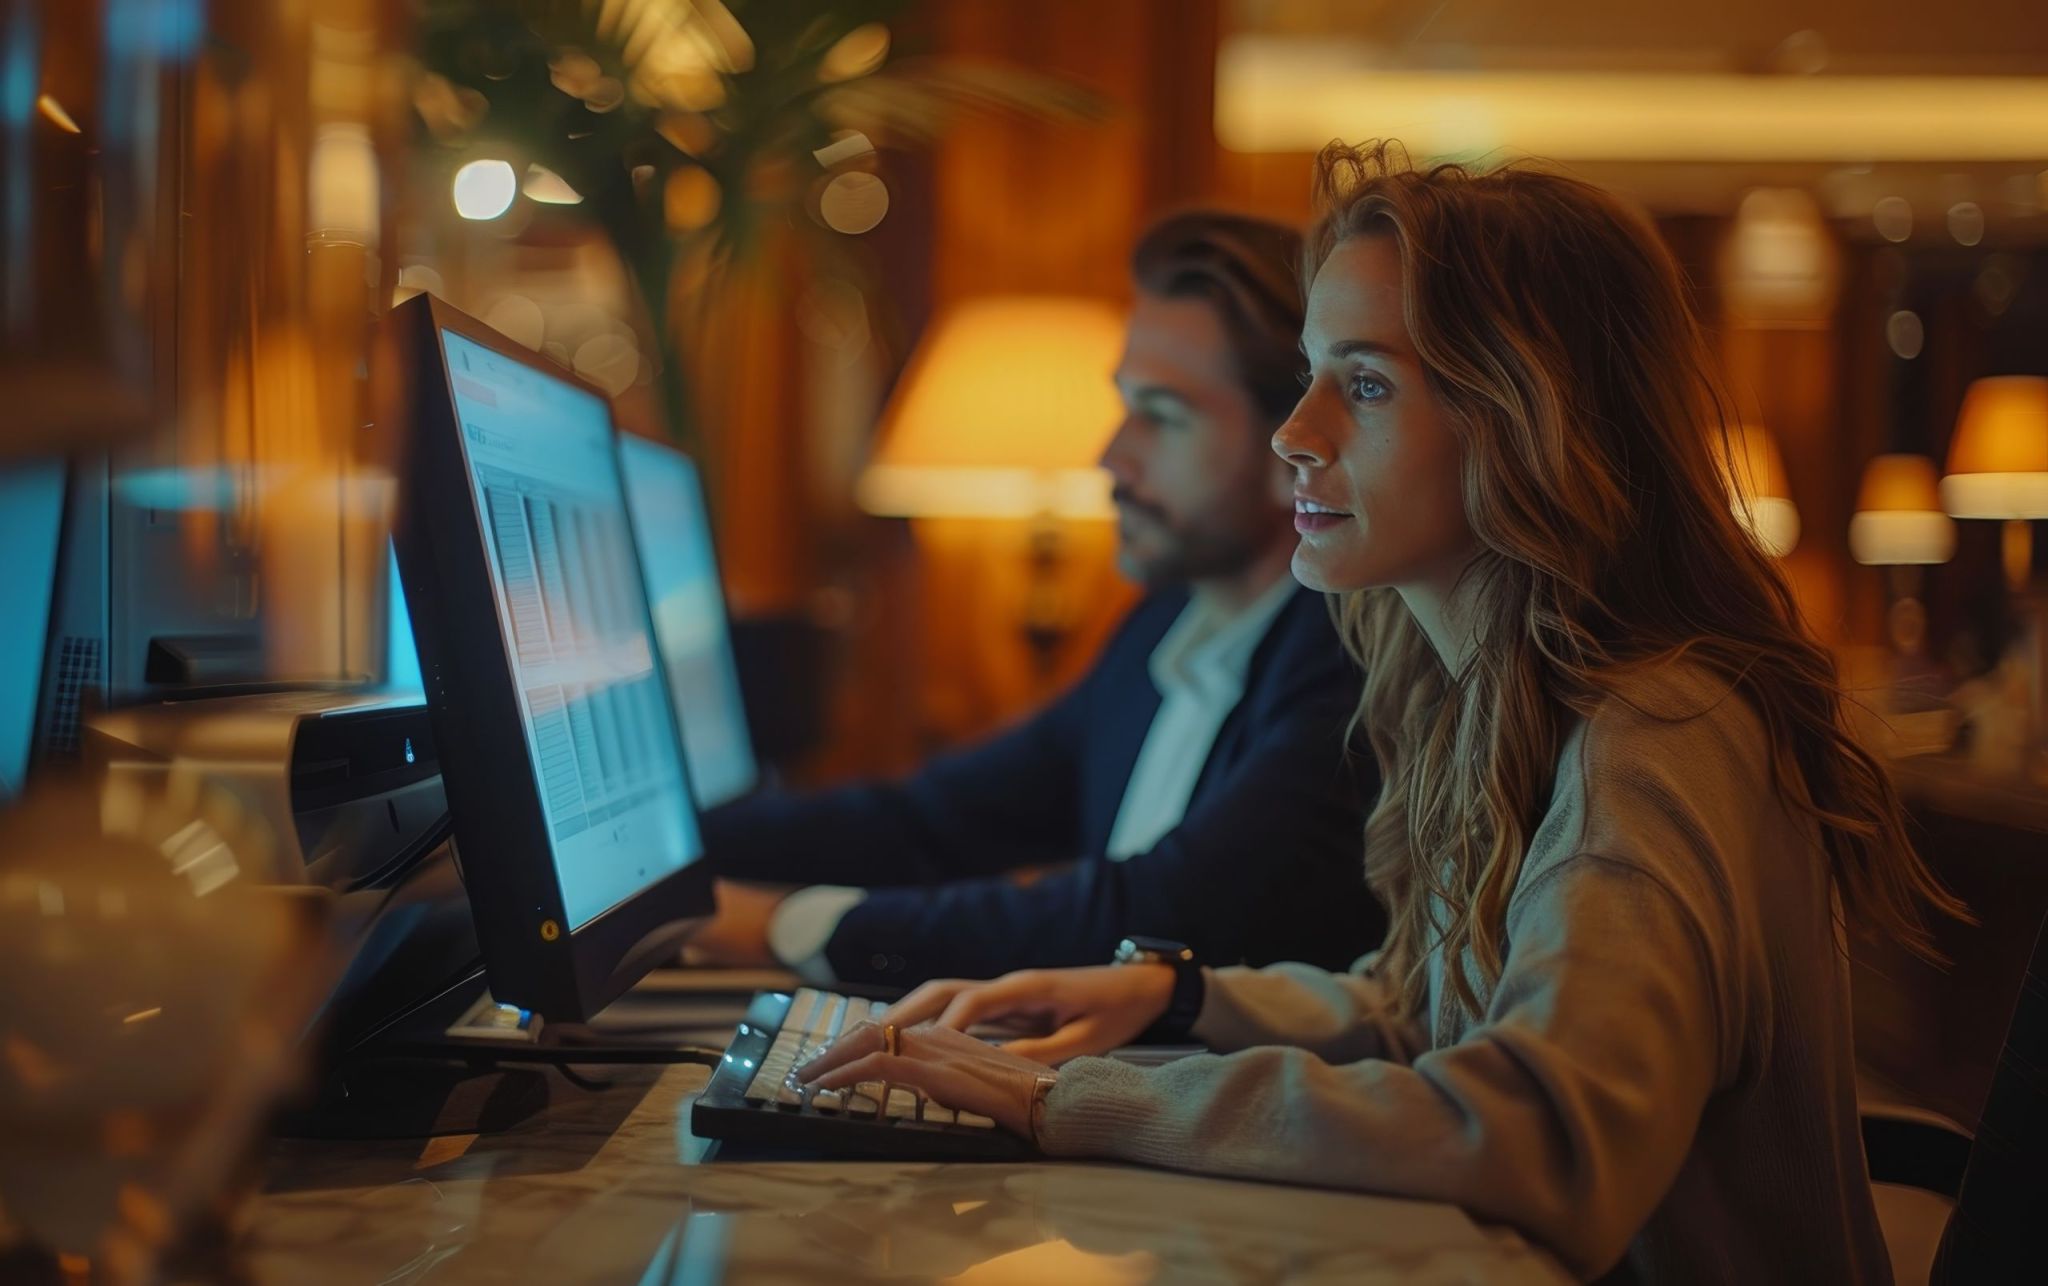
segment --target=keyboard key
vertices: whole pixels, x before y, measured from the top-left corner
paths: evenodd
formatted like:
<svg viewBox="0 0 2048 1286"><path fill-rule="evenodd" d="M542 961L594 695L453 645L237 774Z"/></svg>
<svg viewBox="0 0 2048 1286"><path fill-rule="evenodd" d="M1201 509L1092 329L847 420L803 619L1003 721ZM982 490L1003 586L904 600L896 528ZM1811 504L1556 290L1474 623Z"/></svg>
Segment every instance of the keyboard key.
<svg viewBox="0 0 2048 1286"><path fill-rule="evenodd" d="M991 1118L960 1110L956 1115L957 1124L970 1128L981 1129L993 1129L995 1123Z"/></svg>
<svg viewBox="0 0 2048 1286"><path fill-rule="evenodd" d="M876 1117L881 1107L876 1097L864 1092L860 1085L844 1093L844 1109L849 1116L868 1117Z"/></svg>
<svg viewBox="0 0 2048 1286"><path fill-rule="evenodd" d="M910 1089L891 1085L887 1092L886 1115L892 1119L913 1120L918 1119L918 1096Z"/></svg>
<svg viewBox="0 0 2048 1286"><path fill-rule="evenodd" d="M952 1109L927 1100L922 1104L921 1118L925 1122L935 1124L952 1124L955 1120L955 1114Z"/></svg>
<svg viewBox="0 0 2048 1286"><path fill-rule="evenodd" d="M814 1110L825 1113L837 1113L844 1109L844 1097L841 1091L833 1090L818 1090L813 1093L811 1101Z"/></svg>

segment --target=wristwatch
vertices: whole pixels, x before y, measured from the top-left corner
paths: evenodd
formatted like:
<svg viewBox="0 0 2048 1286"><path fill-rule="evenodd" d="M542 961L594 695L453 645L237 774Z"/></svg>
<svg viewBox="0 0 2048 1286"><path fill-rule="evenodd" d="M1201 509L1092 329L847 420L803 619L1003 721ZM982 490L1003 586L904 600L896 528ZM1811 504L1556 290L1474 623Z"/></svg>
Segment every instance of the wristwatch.
<svg viewBox="0 0 2048 1286"><path fill-rule="evenodd" d="M1144 1043L1186 1044L1201 1011L1205 995L1205 975L1191 948L1179 942L1143 936L1132 936L1122 939L1113 959L1115 965L1146 963L1166 964L1174 970L1174 984L1166 1012L1139 1038Z"/></svg>

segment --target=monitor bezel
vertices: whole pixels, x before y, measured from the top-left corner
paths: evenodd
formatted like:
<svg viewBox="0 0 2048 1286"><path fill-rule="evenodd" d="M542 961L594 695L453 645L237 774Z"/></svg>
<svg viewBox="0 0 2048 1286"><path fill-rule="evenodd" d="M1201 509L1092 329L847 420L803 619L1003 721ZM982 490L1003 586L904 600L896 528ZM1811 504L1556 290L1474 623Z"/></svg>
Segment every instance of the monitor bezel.
<svg viewBox="0 0 2048 1286"><path fill-rule="evenodd" d="M534 1010L552 1021L585 1022L673 953L714 908L711 873L703 855L578 927L571 928L555 868L484 541L486 529L469 475L441 330L445 329L539 373L600 398L611 416L611 400L602 390L429 294L395 306L388 319L406 379L409 411L394 537L451 815L456 849L492 994L498 1001ZM696 810L681 734L657 644L655 669L690 806ZM643 591L642 606L650 644L657 641ZM632 517L620 476L620 498L630 530ZM611 422L615 448L607 455L617 471L616 422Z"/></svg>
<svg viewBox="0 0 2048 1286"><path fill-rule="evenodd" d="M702 478L702 468L694 457L674 446L647 436L621 431L617 436L616 450L622 471L630 474L628 452L649 451L683 466L702 523L718 587L725 657L740 706L740 733L745 743L750 770L746 786L726 802L734 803L760 790L764 775L752 730L733 645L731 600L726 592L723 566ZM643 587L652 610L653 588L649 577L645 547L638 543L638 518L635 514L636 545ZM677 710L678 718L686 725L689 717L687 710ZM630 510L633 484L627 481L628 506ZM657 621L656 643L660 644Z"/></svg>

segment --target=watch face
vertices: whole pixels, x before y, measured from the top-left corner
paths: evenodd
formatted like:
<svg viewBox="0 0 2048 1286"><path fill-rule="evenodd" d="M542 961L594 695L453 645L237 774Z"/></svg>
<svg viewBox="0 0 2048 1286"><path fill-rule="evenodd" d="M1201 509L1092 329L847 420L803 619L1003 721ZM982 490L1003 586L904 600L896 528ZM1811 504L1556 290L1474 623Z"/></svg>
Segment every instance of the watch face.
<svg viewBox="0 0 2048 1286"><path fill-rule="evenodd" d="M1128 962L1152 960L1168 962L1192 958L1192 952L1184 944L1166 939L1140 936L1132 936L1124 939L1120 945L1115 957L1118 962Z"/></svg>

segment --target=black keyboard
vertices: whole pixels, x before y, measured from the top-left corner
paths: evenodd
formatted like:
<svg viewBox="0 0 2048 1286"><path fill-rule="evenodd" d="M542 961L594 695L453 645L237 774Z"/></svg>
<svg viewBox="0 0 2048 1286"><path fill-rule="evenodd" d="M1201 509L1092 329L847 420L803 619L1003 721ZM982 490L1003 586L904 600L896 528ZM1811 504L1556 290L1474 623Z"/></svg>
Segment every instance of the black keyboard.
<svg viewBox="0 0 2048 1286"><path fill-rule="evenodd" d="M989 1118L940 1106L910 1087L868 1082L835 1092L790 1086L786 1079L791 1068L813 1051L859 1021L878 1018L886 1003L806 988L793 994L766 992L756 995L710 1081L693 1106L690 1128L701 1138L847 1156L925 1160L1013 1160L1037 1155L1027 1143L997 1129Z"/></svg>

